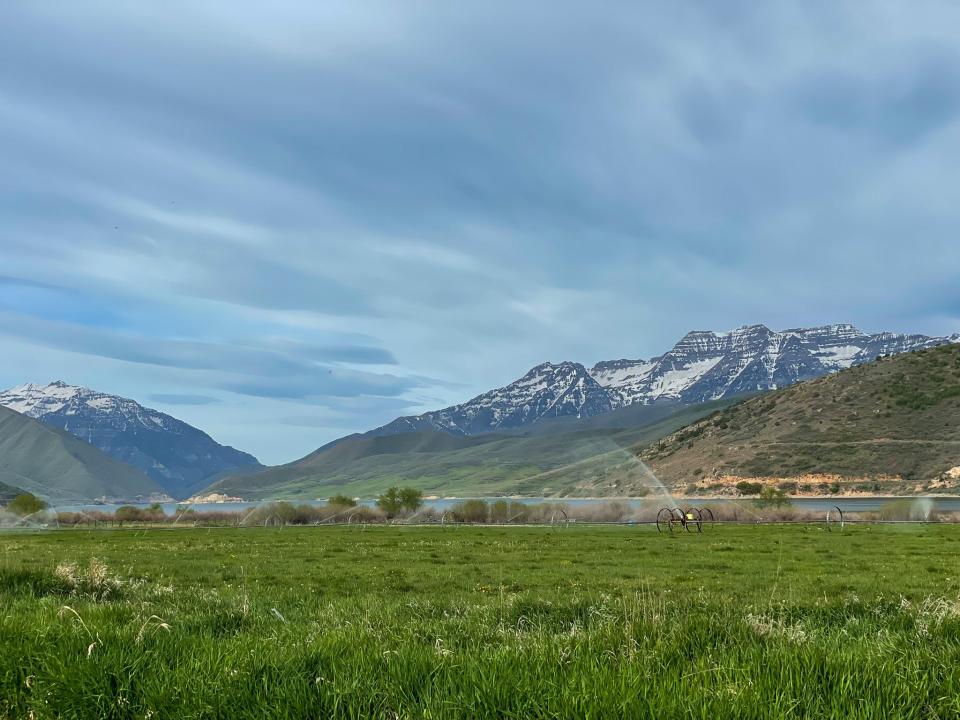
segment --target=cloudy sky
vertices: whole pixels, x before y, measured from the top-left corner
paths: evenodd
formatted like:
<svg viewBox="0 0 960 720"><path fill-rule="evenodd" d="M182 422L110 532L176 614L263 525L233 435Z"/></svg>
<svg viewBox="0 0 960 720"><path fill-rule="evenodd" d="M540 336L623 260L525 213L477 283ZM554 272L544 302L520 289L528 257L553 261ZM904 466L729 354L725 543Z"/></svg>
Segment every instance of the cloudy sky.
<svg viewBox="0 0 960 720"><path fill-rule="evenodd" d="M940 334L960 331L960 5L952 2L568 2L196 3L4 3L0 19L0 386L60 379L127 396L180 417L270 463L293 459L332 439L405 414L449 404L510 381L543 360L595 360L660 354L689 329L725 329L760 321L776 329L849 320L868 332L884 329Z"/></svg>

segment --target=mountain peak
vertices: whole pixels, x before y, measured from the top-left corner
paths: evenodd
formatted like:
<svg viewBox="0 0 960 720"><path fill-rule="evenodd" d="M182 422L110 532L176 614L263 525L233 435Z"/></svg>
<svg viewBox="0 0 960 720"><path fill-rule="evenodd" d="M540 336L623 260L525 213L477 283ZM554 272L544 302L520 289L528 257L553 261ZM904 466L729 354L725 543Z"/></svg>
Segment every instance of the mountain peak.
<svg viewBox="0 0 960 720"><path fill-rule="evenodd" d="M763 323L758 324L744 325L724 334L731 335L740 335L762 333L771 333L772 331Z"/></svg>
<svg viewBox="0 0 960 720"><path fill-rule="evenodd" d="M545 362L537 365L516 381L478 396L462 404L416 416L398 418L392 422L373 431L374 436L424 430L438 430L457 435L471 435L508 430L528 425L549 417L572 416L591 416L613 410L610 396L582 364L570 361L563 361L559 363Z"/></svg>
<svg viewBox="0 0 960 720"><path fill-rule="evenodd" d="M557 363L549 361L545 361L534 367L529 372L544 370L573 370L584 369L583 365L577 362L571 361L561 361Z"/></svg>
<svg viewBox="0 0 960 720"><path fill-rule="evenodd" d="M514 382L459 405L413 417L400 418L374 432L381 434L433 429L459 435L469 435L532 424L544 418L559 415L588 416L631 404L649 404L664 401L692 404L774 389L866 362L882 354L892 354L947 343L950 339L882 332L868 336L848 322L824 326L775 331L763 324L745 325L721 334L711 330L691 330L666 354L647 360L615 360L598 362L589 370L577 362L541 363Z"/></svg>
<svg viewBox="0 0 960 720"><path fill-rule="evenodd" d="M0 405L68 432L94 445L114 458L139 468L174 497L187 497L202 486L209 476L238 467L258 465L256 458L227 446L216 443L209 435L171 416L143 406L131 399L105 393L57 380L44 385L29 383L0 392Z"/></svg>

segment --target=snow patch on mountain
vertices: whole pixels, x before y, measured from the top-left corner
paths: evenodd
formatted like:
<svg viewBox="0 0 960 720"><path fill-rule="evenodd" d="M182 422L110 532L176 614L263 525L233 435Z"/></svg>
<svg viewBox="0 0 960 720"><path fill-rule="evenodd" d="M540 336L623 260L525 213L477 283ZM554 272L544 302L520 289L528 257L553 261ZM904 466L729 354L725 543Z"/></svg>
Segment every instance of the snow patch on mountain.
<svg viewBox="0 0 960 720"><path fill-rule="evenodd" d="M648 404L665 401L695 404L737 395L775 389L867 362L881 355L895 354L960 341L960 333L949 338L891 333L865 334L849 323L774 331L763 325L752 325L721 333L705 330L689 332L666 354L650 359L601 361L588 371L578 363L541 364L513 383L481 395L462 404L416 416L400 418L371 432L379 435L433 428L461 436L527 426L548 417L567 416L588 417L631 404Z"/></svg>
<svg viewBox="0 0 960 720"><path fill-rule="evenodd" d="M384 434L431 429L458 435L469 435L511 429L531 424L548 417L574 416L590 416L613 410L613 405L608 394L580 363L568 362L555 364L547 362L537 366L515 382L480 395L463 404L417 416L400 418L387 425L375 430L373 434Z"/></svg>

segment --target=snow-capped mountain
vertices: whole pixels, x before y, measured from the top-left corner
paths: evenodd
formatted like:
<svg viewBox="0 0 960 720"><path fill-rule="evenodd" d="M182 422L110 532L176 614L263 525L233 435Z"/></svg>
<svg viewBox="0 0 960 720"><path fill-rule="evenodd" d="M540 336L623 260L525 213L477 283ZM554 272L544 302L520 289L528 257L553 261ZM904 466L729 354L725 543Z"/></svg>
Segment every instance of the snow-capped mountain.
<svg viewBox="0 0 960 720"><path fill-rule="evenodd" d="M686 403L698 403L739 394L769 390L833 372L872 360L882 354L894 354L946 343L952 339L890 333L867 335L851 325L841 324L807 329L793 329L776 332L762 325L746 326L727 333L696 331L687 334L667 353L651 360L601 362L591 369L591 375L610 392L614 406L670 400Z"/></svg>
<svg viewBox="0 0 960 720"><path fill-rule="evenodd" d="M260 465L251 455L217 443L205 433L171 416L145 407L132 400L56 381L47 385L26 384L0 392L0 404L21 413L68 432L90 443L114 458L139 468L175 498L184 498L208 484L211 476L234 468Z"/></svg>
<svg viewBox="0 0 960 720"><path fill-rule="evenodd" d="M540 364L515 382L455 406L417 416L400 418L371 432L380 435L431 429L458 435L471 435L526 426L545 418L559 416L589 417L628 405L667 402L694 404L747 393L770 390L841 370L875 359L880 355L895 354L960 341L960 334L945 338L884 332L869 336L848 323L813 328L773 331L763 325L746 326L726 333L693 330L681 339L668 353L648 360L617 360L600 362L588 370L580 363Z"/></svg>
<svg viewBox="0 0 960 720"><path fill-rule="evenodd" d="M400 418L376 430L373 434L390 434L431 429L458 435L474 435L501 429L509 429L531 424L545 418L571 415L587 417L611 411L613 407L609 394L588 372L580 363L564 362L559 364L544 363L533 368L523 377L507 386L483 394L466 403L418 416Z"/></svg>

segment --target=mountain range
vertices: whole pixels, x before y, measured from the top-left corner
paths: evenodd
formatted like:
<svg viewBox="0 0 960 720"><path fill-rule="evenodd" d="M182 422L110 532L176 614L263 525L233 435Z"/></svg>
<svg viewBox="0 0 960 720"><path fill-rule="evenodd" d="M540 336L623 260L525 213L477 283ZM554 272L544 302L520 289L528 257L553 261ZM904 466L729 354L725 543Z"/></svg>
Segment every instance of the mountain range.
<svg viewBox="0 0 960 720"><path fill-rule="evenodd" d="M376 430L336 440L294 463L252 472L228 473L208 490L246 498L325 496L340 492L369 496L392 484L410 484L431 493L460 495L501 494L600 496L649 493L659 490L659 483L636 459L636 454L669 436L683 438L683 427L730 405L733 414L743 399L783 387L804 388L807 380L823 378L864 366L879 357L923 350L955 342L960 338L889 334L866 335L848 324L774 332L761 325L742 328L729 333L691 332L666 354L648 361L626 360L599 363L590 369L574 362L540 364L514 383L453 407L395 421ZM677 476L667 475L670 482L691 481L697 468L684 466Z"/></svg>
<svg viewBox="0 0 960 720"><path fill-rule="evenodd" d="M511 384L482 394L464 403L415 416L402 417L367 433L376 436L424 430L435 430L456 435L473 435L526 428L548 418L571 416L579 418L597 416L628 405L670 402L688 405L776 389L868 362L880 356L901 353L960 341L960 334L949 337L934 337L886 332L869 335L846 323L813 328L773 331L763 325L746 326L726 333L695 331L686 334L669 352L651 359L601 361L589 369L577 362L542 363Z"/></svg>
<svg viewBox="0 0 960 720"><path fill-rule="evenodd" d="M667 352L651 359L602 361L590 368L575 362L541 363L516 381L455 406L399 419L375 429L331 442L302 459L275 468L263 468L253 456L215 442L209 435L175 418L128 399L58 381L45 385L25 384L0 393L0 405L14 411L0 427L0 481L13 488L36 489L45 495L75 498L123 498L163 494L182 499L206 490L253 498L315 495L343 491L369 495L398 482L447 493L613 493L634 490L632 476L616 469L627 449L655 442L733 401L861 366L877 358L959 342L960 336L936 337L892 333L864 334L849 324L775 331L759 324L724 333L694 330ZM23 426L22 420L39 421L59 434L37 435L38 424ZM51 452L52 463L38 469L35 453ZM64 453L82 465L60 472L71 463ZM106 453L79 453L78 446Z"/></svg>
<svg viewBox="0 0 960 720"><path fill-rule="evenodd" d="M46 385L26 384L0 392L0 405L41 421L47 425L64 430L98 448L113 458L140 470L152 479L165 492L175 498L185 498L212 482L216 475L236 468L259 467L259 462L251 455L217 443L207 434L169 415L144 407L133 400L57 381Z"/></svg>

